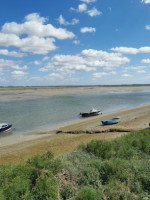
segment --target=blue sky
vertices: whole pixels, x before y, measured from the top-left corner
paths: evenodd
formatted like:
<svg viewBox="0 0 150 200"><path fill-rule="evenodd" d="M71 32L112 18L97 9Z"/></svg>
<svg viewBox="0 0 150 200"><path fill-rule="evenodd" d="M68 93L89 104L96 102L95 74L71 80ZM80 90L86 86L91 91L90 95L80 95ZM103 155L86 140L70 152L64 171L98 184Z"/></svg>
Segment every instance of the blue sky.
<svg viewBox="0 0 150 200"><path fill-rule="evenodd" d="M54 0L28 0L24 1L18 0L6 0L1 2L0 11L0 86L32 86L83 85L98 85L139 84L150 84L150 0Z"/></svg>

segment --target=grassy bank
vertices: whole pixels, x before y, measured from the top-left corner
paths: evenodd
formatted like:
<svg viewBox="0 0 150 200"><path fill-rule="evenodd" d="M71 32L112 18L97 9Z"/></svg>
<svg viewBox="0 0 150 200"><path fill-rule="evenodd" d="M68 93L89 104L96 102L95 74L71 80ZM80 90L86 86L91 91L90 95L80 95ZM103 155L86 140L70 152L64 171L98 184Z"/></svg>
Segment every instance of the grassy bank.
<svg viewBox="0 0 150 200"><path fill-rule="evenodd" d="M150 199L150 190L149 192L150 184L150 129L135 132L112 141L97 141L99 140L92 141L86 145L82 144L76 151L62 155L56 158L49 152L42 155L37 155L25 163L14 165L0 166L0 199L3 200L8 199L15 200L19 199L30 200L47 200L67 199L74 200L85 200L130 199L134 200L135 199Z"/></svg>

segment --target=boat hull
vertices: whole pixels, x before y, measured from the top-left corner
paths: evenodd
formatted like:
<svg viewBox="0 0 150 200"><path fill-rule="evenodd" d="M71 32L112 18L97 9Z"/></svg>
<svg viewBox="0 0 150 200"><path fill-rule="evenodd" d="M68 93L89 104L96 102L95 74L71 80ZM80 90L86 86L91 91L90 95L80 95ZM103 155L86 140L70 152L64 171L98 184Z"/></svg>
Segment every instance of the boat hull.
<svg viewBox="0 0 150 200"><path fill-rule="evenodd" d="M80 116L83 117L88 117L100 115L101 113L99 110L98 112L94 112L84 113L80 113Z"/></svg>
<svg viewBox="0 0 150 200"><path fill-rule="evenodd" d="M115 117L117 118L106 119L108 120L103 120L101 121L103 125L111 125L116 124L120 121L120 117Z"/></svg>
<svg viewBox="0 0 150 200"><path fill-rule="evenodd" d="M8 125L7 127L3 128L0 129L0 133L8 132L12 130L12 125Z"/></svg>

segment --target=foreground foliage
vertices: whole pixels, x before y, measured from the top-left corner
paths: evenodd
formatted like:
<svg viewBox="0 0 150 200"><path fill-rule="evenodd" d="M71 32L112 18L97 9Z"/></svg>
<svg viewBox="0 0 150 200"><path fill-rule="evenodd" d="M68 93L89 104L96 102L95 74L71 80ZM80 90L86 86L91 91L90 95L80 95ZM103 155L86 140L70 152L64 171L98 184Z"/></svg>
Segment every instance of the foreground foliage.
<svg viewBox="0 0 150 200"><path fill-rule="evenodd" d="M70 199L71 200L105 200L109 199L116 200L138 200L145 200L150 199L150 130L142 130L144 131L135 132L112 141L92 141L86 145L82 144L77 151L62 155L57 158L54 158L52 153L48 152L45 154L36 156L24 163L17 165L0 166L0 200L55 200L59 199L64 200Z"/></svg>

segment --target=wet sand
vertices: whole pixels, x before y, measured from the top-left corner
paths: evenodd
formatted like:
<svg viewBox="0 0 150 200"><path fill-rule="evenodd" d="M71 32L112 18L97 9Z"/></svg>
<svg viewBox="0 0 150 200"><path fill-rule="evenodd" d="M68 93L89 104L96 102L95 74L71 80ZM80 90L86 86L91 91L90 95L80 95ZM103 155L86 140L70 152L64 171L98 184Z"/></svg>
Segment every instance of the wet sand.
<svg viewBox="0 0 150 200"><path fill-rule="evenodd" d="M150 86L90 86L84 87L80 86L82 87L35 87L15 88L0 88L0 100L10 99L14 99L14 100L18 99L19 100L24 99L43 98L45 97L46 98L50 96L67 94L78 93L90 93L105 92L128 91L140 91L149 90L150 92Z"/></svg>
<svg viewBox="0 0 150 200"><path fill-rule="evenodd" d="M107 140L119 137L125 134L130 134L130 131L144 129L149 127L150 119L150 104L118 112L105 115L101 115L97 117L94 117L86 119L81 119L81 121L67 126L61 127L58 129L40 133L34 133L30 135L20 135L1 137L0 140L0 164L17 163L22 162L35 155L47 152L49 150L53 152L55 156L60 154L74 150L79 145L83 143L87 143L92 140L98 139L103 140ZM121 120L118 124L106 126L102 126L101 121L103 119L111 118L121 116ZM56 133L57 130L63 131L57 135ZM77 134L69 134L65 132L73 132Z"/></svg>

